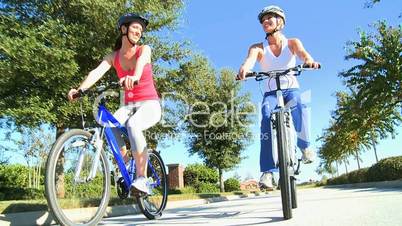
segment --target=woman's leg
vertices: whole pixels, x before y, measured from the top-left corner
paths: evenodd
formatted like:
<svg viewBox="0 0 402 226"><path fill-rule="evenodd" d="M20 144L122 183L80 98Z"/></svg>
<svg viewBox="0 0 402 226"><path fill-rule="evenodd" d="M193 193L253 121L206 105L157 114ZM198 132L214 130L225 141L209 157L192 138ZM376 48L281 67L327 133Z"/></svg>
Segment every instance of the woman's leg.
<svg viewBox="0 0 402 226"><path fill-rule="evenodd" d="M143 131L153 126L160 120L161 116L161 107L159 101L155 100L153 101L146 101L140 104L135 114L129 118L126 124L129 136L131 148L134 157L136 162L136 171L137 177L146 177L146 165L148 160L147 145L145 137Z"/></svg>
<svg viewBox="0 0 402 226"><path fill-rule="evenodd" d="M284 96L285 98L285 103L291 108L292 112L292 117L294 126L297 133L297 145L302 151L310 146L310 112L308 107L306 101L302 100L299 89L289 89Z"/></svg>
<svg viewBox="0 0 402 226"><path fill-rule="evenodd" d="M122 139L122 134L119 128L113 126L112 131L120 148L120 152L122 156L125 163L128 162L129 158L128 154L127 153L127 149L126 144L123 138ZM124 125L127 120L129 117L129 115L133 108L133 106L132 106L126 105L128 106L123 106L118 109L113 115L121 125Z"/></svg>
<svg viewBox="0 0 402 226"><path fill-rule="evenodd" d="M260 138L261 143L260 156L260 172L268 172L275 171L275 163L276 161L275 156L278 156L273 154L272 142L271 123L270 115L277 105L276 94L274 93L265 94L262 104L262 113L261 129Z"/></svg>

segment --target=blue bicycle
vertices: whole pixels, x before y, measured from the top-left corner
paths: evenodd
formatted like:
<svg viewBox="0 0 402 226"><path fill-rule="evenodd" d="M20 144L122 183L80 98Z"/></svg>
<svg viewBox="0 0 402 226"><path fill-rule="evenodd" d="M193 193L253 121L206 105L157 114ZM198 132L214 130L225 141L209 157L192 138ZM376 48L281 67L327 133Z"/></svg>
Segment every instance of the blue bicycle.
<svg viewBox="0 0 402 226"><path fill-rule="evenodd" d="M135 176L135 162L132 156L127 167L124 162L115 137L110 126L119 128L123 136L127 136L127 129L120 124L106 108L107 97L101 95L97 108L97 122L102 126L95 128L73 129L67 131L57 139L50 152L46 164L45 193L49 207L55 218L62 225L97 225L105 214L110 199L112 178L113 177L119 199L125 199L134 196L141 211L148 219L156 219L160 217L166 205L168 193L166 169L159 152L152 150L148 151L149 156L147 166L148 185L152 194L146 194L130 188ZM80 91L77 97L89 94L100 94L110 89L115 89L120 87L118 83L112 83L111 85L99 87L93 92L84 92ZM84 118L82 113L83 124L84 126Z"/></svg>

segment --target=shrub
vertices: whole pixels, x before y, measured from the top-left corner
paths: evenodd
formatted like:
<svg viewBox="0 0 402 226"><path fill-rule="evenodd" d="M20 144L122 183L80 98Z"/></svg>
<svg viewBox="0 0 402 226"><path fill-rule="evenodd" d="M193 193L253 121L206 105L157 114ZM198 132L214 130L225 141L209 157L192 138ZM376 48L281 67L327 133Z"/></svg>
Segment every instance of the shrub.
<svg viewBox="0 0 402 226"><path fill-rule="evenodd" d="M0 200L23 200L40 199L44 199L44 186L39 189L32 188L16 187L0 187Z"/></svg>
<svg viewBox="0 0 402 226"><path fill-rule="evenodd" d="M327 182L328 185L335 185L342 184L346 184L348 183L348 179L347 174L342 174L341 176L333 178L328 179Z"/></svg>
<svg viewBox="0 0 402 226"><path fill-rule="evenodd" d="M342 184L355 183L369 182L380 181L388 181L393 180L402 179L402 156L398 156L396 157L392 157L383 159L369 168L361 168L363 169L353 171L347 174L344 174L338 177L332 178L327 180L327 184L330 185Z"/></svg>
<svg viewBox="0 0 402 226"><path fill-rule="evenodd" d="M28 179L29 171L28 167L18 164L14 164L12 165L0 165L0 181L2 182L2 186L5 187L19 187L23 188L28 186Z"/></svg>
<svg viewBox="0 0 402 226"><path fill-rule="evenodd" d="M195 184L202 183L209 183L214 184L218 182L219 176L217 171L204 165L200 164L190 164L185 168L184 175L184 181L185 185L194 186Z"/></svg>
<svg viewBox="0 0 402 226"><path fill-rule="evenodd" d="M368 168L361 168L363 169L353 171L347 174L348 178L348 183L358 183L367 182L367 176Z"/></svg>
<svg viewBox="0 0 402 226"><path fill-rule="evenodd" d="M370 167L367 173L367 177L368 181L386 181L391 180L402 179L402 156L398 156L396 157L392 157L380 160L379 162Z"/></svg>
<svg viewBox="0 0 402 226"><path fill-rule="evenodd" d="M228 178L228 179L224 181L224 187L226 192L239 191L240 189L240 183L237 179L233 178Z"/></svg>
<svg viewBox="0 0 402 226"><path fill-rule="evenodd" d="M200 193L218 193L219 191L219 189L216 184L208 183L204 183L202 182L198 184L197 188L197 192Z"/></svg>
<svg viewBox="0 0 402 226"><path fill-rule="evenodd" d="M197 193L196 187L195 189L193 186L186 186L186 187L178 189L175 189L169 190L169 194L190 194Z"/></svg>

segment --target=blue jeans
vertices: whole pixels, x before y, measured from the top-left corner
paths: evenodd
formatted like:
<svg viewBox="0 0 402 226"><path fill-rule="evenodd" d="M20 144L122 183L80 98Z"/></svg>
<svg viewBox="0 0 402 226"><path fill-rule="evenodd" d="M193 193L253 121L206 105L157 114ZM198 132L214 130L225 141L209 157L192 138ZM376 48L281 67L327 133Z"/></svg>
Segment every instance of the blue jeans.
<svg viewBox="0 0 402 226"><path fill-rule="evenodd" d="M262 109L261 134L260 138L261 142L260 159L260 168L261 172L274 172L278 171L275 165L276 158L274 159L272 151L271 124L270 116L272 111L277 107L277 100L275 91L265 93L262 104ZM287 89L283 90L282 89L284 101L285 106L290 106L294 126L297 133L297 146L301 149L305 149L310 145L309 138L309 115L308 108L305 103L302 102L299 89Z"/></svg>

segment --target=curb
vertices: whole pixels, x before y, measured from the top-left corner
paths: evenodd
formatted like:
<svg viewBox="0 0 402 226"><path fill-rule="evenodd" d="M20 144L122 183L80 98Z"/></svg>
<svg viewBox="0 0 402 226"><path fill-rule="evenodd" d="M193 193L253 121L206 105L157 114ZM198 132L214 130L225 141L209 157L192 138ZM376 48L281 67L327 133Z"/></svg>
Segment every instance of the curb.
<svg viewBox="0 0 402 226"><path fill-rule="evenodd" d="M29 212L25 212L5 214L0 214L0 225L21 226L46 225L55 224L53 217L48 211L33 211ZM172 209L176 208L193 206L211 203L218 202L233 200L250 197L264 196L267 194L254 195L256 194L250 194L246 195L233 195L217 197L202 199L198 199L178 201L172 201L167 203L166 209ZM137 204L133 205L128 205L108 207L106 212L104 218L111 217L115 217L124 215L137 214L141 213L141 212ZM85 219L82 209L73 209L68 211L69 213L73 214L75 219ZM91 208L86 208L90 211Z"/></svg>

